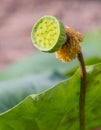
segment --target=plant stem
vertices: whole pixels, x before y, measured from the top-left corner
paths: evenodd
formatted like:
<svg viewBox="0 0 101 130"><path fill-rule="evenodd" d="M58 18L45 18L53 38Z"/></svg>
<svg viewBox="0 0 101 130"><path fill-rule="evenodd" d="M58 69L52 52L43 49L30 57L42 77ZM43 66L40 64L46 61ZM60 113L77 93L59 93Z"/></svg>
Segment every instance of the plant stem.
<svg viewBox="0 0 101 130"><path fill-rule="evenodd" d="M86 90L86 71L83 57L82 52L78 53L78 60L80 68L81 83L80 92L79 107L79 112L80 126L80 130L85 130L85 104Z"/></svg>

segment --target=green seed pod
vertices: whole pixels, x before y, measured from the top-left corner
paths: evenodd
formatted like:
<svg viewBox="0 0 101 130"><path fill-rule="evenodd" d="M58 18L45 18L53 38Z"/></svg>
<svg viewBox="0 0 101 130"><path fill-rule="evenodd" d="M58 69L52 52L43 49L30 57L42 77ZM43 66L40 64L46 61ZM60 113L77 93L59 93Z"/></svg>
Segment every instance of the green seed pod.
<svg viewBox="0 0 101 130"><path fill-rule="evenodd" d="M56 18L52 16L45 16L41 18L40 18L33 27L32 29L31 36L32 41L35 47L42 51L47 52L54 52L56 51L66 42L67 38L66 32L63 24Z"/></svg>

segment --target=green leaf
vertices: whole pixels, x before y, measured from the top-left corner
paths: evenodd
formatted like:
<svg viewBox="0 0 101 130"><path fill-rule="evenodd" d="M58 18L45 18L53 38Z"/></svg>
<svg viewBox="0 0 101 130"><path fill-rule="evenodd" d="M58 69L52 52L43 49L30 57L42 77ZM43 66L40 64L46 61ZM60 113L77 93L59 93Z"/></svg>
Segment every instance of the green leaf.
<svg viewBox="0 0 101 130"><path fill-rule="evenodd" d="M17 129L25 130L29 130L27 129L34 130L68 130L66 129L73 130L79 130L79 118L78 120L79 114L79 96L80 80L79 71L77 71L72 77L67 80L63 81L59 83L55 86L46 91L39 94L34 94L26 98L16 106L10 110L5 113L0 114L0 130L19 130ZM101 127L101 79L100 81L101 73L100 69L101 67L101 63L99 64L98 64L87 67L87 84L86 105L86 130L89 130L93 128L100 127Z"/></svg>

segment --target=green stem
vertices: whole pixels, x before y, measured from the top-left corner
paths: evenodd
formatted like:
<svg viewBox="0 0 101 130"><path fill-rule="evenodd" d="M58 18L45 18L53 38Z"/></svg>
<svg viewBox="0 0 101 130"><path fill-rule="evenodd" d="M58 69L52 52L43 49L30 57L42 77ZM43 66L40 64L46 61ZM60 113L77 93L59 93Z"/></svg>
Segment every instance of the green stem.
<svg viewBox="0 0 101 130"><path fill-rule="evenodd" d="M80 130L85 130L85 104L86 90L86 71L83 57L82 53L81 51L78 55L78 58L80 69L81 83L80 92L79 107L79 112L80 126Z"/></svg>

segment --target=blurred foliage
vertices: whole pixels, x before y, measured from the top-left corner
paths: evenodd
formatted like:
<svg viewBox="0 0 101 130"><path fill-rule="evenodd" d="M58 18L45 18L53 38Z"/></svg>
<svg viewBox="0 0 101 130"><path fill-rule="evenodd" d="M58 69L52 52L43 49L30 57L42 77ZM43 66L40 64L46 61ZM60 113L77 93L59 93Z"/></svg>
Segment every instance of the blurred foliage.
<svg viewBox="0 0 101 130"><path fill-rule="evenodd" d="M79 92L79 86L80 88L79 79L79 74L78 70L74 75L75 70L78 68L77 60L74 60L73 62L65 64L61 63L62 62L55 58L54 54L49 54L39 53L31 56L21 61L10 66L5 70L0 73L0 111L2 114L0 116L0 129L3 130L19 130L17 129L25 130L30 128L30 130L43 130L47 129L52 130L58 129L59 130L64 130L68 129L71 130L78 129L79 125L78 120L78 114ZM101 113L100 111L101 107L100 103L101 101L101 87L100 83L101 71L100 72L101 65L99 64L88 67L87 97L86 97L87 129L101 126ZM96 30L98 31L93 31L85 34L85 38L83 43L81 43L82 48L86 64L89 65L101 62L101 51L100 53L101 47L101 30ZM56 82L58 84L51 88ZM65 80L60 83L57 82L61 81L61 80ZM49 90L42 92L47 89ZM27 96L31 94L34 95ZM2 112L7 112L3 114ZM35 94L40 93L42 94Z"/></svg>

